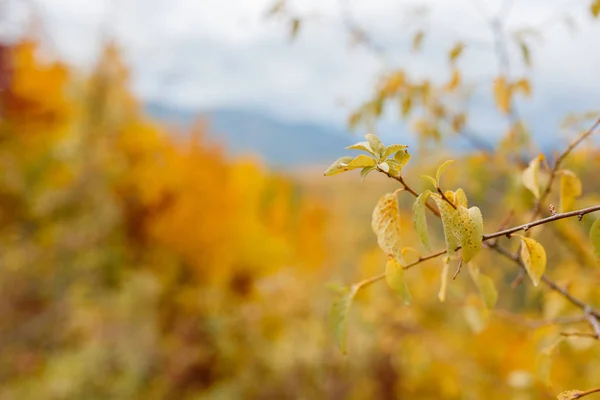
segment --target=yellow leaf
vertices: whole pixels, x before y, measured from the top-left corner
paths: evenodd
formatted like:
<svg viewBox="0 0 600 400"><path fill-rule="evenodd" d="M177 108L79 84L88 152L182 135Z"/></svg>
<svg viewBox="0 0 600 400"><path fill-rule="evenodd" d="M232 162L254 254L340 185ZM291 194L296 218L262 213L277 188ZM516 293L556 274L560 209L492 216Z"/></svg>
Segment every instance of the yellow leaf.
<svg viewBox="0 0 600 400"><path fill-rule="evenodd" d="M457 42L454 47L450 50L449 56L450 62L454 62L462 53L464 49L464 44L461 42Z"/></svg>
<svg viewBox="0 0 600 400"><path fill-rule="evenodd" d="M437 181L432 177L428 175L421 175L420 177L426 180L431 183L434 187L435 188L437 188Z"/></svg>
<svg viewBox="0 0 600 400"><path fill-rule="evenodd" d="M412 104L412 100L411 96L407 95L408 96L403 97L401 101L401 109L402 117L406 117L409 113L411 109Z"/></svg>
<svg viewBox="0 0 600 400"><path fill-rule="evenodd" d="M398 258L398 261L402 262L400 228L400 214L399 214L397 198L395 193L389 193L382 195L372 214L372 228L377 237L379 246L386 255Z"/></svg>
<svg viewBox="0 0 600 400"><path fill-rule="evenodd" d="M453 163L456 160L448 160L438 167L436 174L436 179L437 185L435 186L439 186L440 178L442 173L447 169L449 165Z"/></svg>
<svg viewBox="0 0 600 400"><path fill-rule="evenodd" d="M475 257L480 251L482 247L483 223L481 211L478 207L472 207L468 209L462 206L458 206L454 214L452 227L454 234L457 238L462 248L462 257L464 262L467 263Z"/></svg>
<svg viewBox="0 0 600 400"><path fill-rule="evenodd" d="M364 142L359 142L353 145L346 147L346 149L362 150L367 152L375 156L376 154L367 141L362 141Z"/></svg>
<svg viewBox="0 0 600 400"><path fill-rule="evenodd" d="M515 91L518 91L524 94L525 96L530 97L531 95L531 87L529 81L526 79L521 79L517 81L512 85L512 86Z"/></svg>
<svg viewBox="0 0 600 400"><path fill-rule="evenodd" d="M384 158L386 158L393 154L394 154L400 151L404 150L409 146L405 145L393 144L394 145L387 146L387 147L384 154Z"/></svg>
<svg viewBox="0 0 600 400"><path fill-rule="evenodd" d="M375 160L372 157L362 154L352 159L348 165L351 169L352 169L375 166L376 164Z"/></svg>
<svg viewBox="0 0 600 400"><path fill-rule="evenodd" d="M589 233L590 239L594 248L594 251L596 258L597 261L600 262L600 218L597 218L592 225Z"/></svg>
<svg viewBox="0 0 600 400"><path fill-rule="evenodd" d="M448 257L443 257L443 265L441 275L441 283L440 290L438 294L438 299L439 297L440 302L444 302L446 298L449 271L450 263L450 258Z"/></svg>
<svg viewBox="0 0 600 400"><path fill-rule="evenodd" d="M454 90L459 86L461 78L458 69L454 69L450 80L445 86L445 90L449 91L453 91Z"/></svg>
<svg viewBox="0 0 600 400"><path fill-rule="evenodd" d="M538 286L542 275L544 274L547 260L545 249L540 243L533 239L518 235L521 239L522 243L521 250L521 256L527 272L533 282L534 286Z"/></svg>
<svg viewBox="0 0 600 400"><path fill-rule="evenodd" d="M505 114L508 114L510 111L511 94L510 87L505 80L504 77L500 76L494 80L494 87L493 91L496 104L499 110Z"/></svg>
<svg viewBox="0 0 600 400"><path fill-rule="evenodd" d="M425 248L430 251L431 250L430 245L427 225L426 218L426 204L428 199L432 192L430 190L426 190L418 196L413 204L412 210L413 212L413 221L415 229L418 235L419 239Z"/></svg>
<svg viewBox="0 0 600 400"><path fill-rule="evenodd" d="M353 159L353 157L347 156L340 158L333 163L325 172L325 176L330 176L348 171L348 165Z"/></svg>
<svg viewBox="0 0 600 400"><path fill-rule="evenodd" d="M325 172L325 176L330 176L345 172L350 170L367 167L371 167L376 165L375 160L371 157L362 154L354 158L350 157L343 157L335 161Z"/></svg>
<svg viewBox="0 0 600 400"><path fill-rule="evenodd" d="M448 203L439 196L435 194L431 196L434 200L440 212L442 221L448 255L454 253L459 246L459 241L454 234L453 231L455 209L451 207Z"/></svg>
<svg viewBox="0 0 600 400"><path fill-rule="evenodd" d="M542 153L539 156L535 158L530 162L528 167L523 171L522 178L522 182L525 187L532 192L532 193L538 200L540 197L539 178L540 164L544 157Z"/></svg>
<svg viewBox="0 0 600 400"><path fill-rule="evenodd" d="M455 202L457 206L469 207L468 206L468 201L465 193L463 189L461 188L460 188L455 191Z"/></svg>
<svg viewBox="0 0 600 400"><path fill-rule="evenodd" d="M397 152L394 156L394 161L399 164L400 168L403 168L409 161L411 157L411 156L406 149Z"/></svg>
<svg viewBox="0 0 600 400"><path fill-rule="evenodd" d="M411 296L405 280L403 267L394 256L388 256L388 260L386 264L386 281L389 287L397 293L403 300L406 305L410 304Z"/></svg>
<svg viewBox="0 0 600 400"><path fill-rule="evenodd" d="M582 186L581 182L574 172L567 170L563 170L559 173L561 173L560 189L560 212L567 212L573 210L574 208L576 198L580 197L582 193Z"/></svg>
<svg viewBox="0 0 600 400"><path fill-rule="evenodd" d="M597 18L600 14L600 0L595 0L591 3L590 7L590 11L594 18Z"/></svg>

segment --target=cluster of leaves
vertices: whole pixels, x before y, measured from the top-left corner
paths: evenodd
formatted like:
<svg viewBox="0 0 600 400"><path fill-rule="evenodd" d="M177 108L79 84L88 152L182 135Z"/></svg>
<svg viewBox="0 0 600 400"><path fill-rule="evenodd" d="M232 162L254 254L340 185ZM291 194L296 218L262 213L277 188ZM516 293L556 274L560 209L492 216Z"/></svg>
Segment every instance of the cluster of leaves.
<svg viewBox="0 0 600 400"><path fill-rule="evenodd" d="M427 189L418 194L407 185L402 176L402 169L410 158L405 145L384 146L376 135L366 134L367 141L358 143L347 148L366 151L371 156L344 157L337 160L326 170L325 175L331 175L359 168L363 179L369 171L376 170L401 183L402 187L396 191L382 195L372 214L372 228L377 238L378 245L387 257L384 274L357 283L349 287L338 288L338 294L331 307L331 324L341 350L346 353L346 341L347 319L352 302L358 291L384 278L390 288L402 298L406 305L410 303L411 297L403 271L427 259L443 255L440 291L437 298L443 302L446 298L450 262L458 257L458 268L454 277L459 273L462 265L468 265L470 275L481 296L483 302L488 309L494 308L498 299L498 292L492 279L482 273L472 261L482 250L484 241L502 236L505 231L484 235L483 230L483 219L481 210L475 206L469 207L465 191L461 188L454 191L441 189L441 175L455 160L450 160L440 165L434 177L427 175L420 176L433 186L433 190ZM538 286L546 270L547 256L543 244L528 236L528 224L505 232L509 235L520 230L525 231L525 235L517 235L520 239L520 252L518 257L534 286ZM419 255L414 263L407 262L404 255L408 253L420 253L413 248L404 247L399 208L397 193L409 191L416 197L412 206L414 228L421 245L431 254ZM568 217L582 191L582 185L576 174L572 170L555 168L551 172L551 179L560 175L560 216L553 211L547 222L559 217ZM538 203L545 194L540 188L541 168L546 160L541 154L531 161L522 172L522 183L533 195ZM445 243L445 250L432 254L427 224L426 214L429 199L433 200L437 208L430 209L441 218ZM540 375L544 381L550 381L550 357L557 343L543 350L540 357ZM600 256L600 219L596 219L590 229L590 238L597 256ZM599 205L572 215L581 217L588 212L600 210ZM552 182L546 182L548 188Z"/></svg>

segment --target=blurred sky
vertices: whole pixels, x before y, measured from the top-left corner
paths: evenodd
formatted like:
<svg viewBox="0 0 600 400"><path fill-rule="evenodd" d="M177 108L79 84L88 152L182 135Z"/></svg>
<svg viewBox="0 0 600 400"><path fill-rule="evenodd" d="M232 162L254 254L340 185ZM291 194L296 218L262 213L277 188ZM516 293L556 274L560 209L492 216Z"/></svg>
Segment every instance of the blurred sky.
<svg viewBox="0 0 600 400"><path fill-rule="evenodd" d="M299 38L292 43L288 35L289 26L281 19L265 20L264 14L274 0L4 0L4 4L12 3L14 25L25 18L22 3L33 4L39 19L55 49L74 64L84 67L91 65L98 51L101 37L108 35L117 38L132 69L132 84L135 91L144 99L197 109L225 107L249 108L267 112L290 120L321 122L341 126L345 123L349 110L369 95L378 73L391 65L406 65L413 73L438 76L442 82L448 78L447 51L458 38L478 45L468 48L459 64L474 78L489 79L495 72L496 61L490 48L492 36L483 16L498 9L501 2L477 0L394 1L390 0L288 0L296 14L310 17L302 27ZM559 114L596 107L600 100L600 48L597 42L600 37L600 21L592 21L588 8L588 1L514 0L508 18L508 30L523 26L541 27L545 39L533 46L535 100L525 106L525 112L556 122ZM355 19L387 53L387 62L382 62L372 51L350 46L343 24L340 4L348 4ZM413 57L410 52L411 36L420 25L427 30L423 56ZM418 26L411 10L425 5L430 11ZM559 17L569 14L578 27L572 33ZM477 115L480 125L493 118L483 111ZM513 64L513 72L518 75L522 71L521 62Z"/></svg>

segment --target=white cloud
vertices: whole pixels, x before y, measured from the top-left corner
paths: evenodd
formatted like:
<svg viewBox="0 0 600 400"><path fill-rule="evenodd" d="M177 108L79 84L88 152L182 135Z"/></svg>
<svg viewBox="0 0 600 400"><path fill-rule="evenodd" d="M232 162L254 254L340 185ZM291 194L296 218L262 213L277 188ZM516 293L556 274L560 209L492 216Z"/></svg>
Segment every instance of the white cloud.
<svg viewBox="0 0 600 400"><path fill-rule="evenodd" d="M100 38L107 32L116 36L124 48L126 58L132 67L133 87L144 98L164 101L196 108L227 106L258 108L296 120L317 120L340 124L345 121L347 110L338 106L340 98L352 106L368 96L378 72L383 67L373 55L363 49L349 49L340 18L338 0L289 0L302 15L316 15L316 19L305 24L298 40L291 45L287 37L287 27L273 20L265 21L262 16L272 0L112 0L34 0L56 46L66 57L79 65L89 66L98 51ZM486 25L485 14L500 7L500 1L481 2L468 0L391 1L351 1L356 20L389 52L392 65L405 65L414 73L446 79L448 71L445 51L458 39L490 45L493 39ZM597 72L600 61L596 38L600 37L600 21L592 25L584 4L574 15L581 28L572 38L554 17L561 8L572 13L573 7L562 1L532 0L525 2L514 2L507 29L513 29L524 24L541 23L546 32L546 41L534 47L533 56L535 65L534 86L538 94L534 102L523 107L538 119L551 106L553 118L572 107L578 97L582 106L598 104L600 88ZM497 72L493 51L470 47L460 63L469 75L490 77ZM423 23L428 31L422 58L412 57L408 51L411 35L416 28L410 10L416 5L427 5L431 11ZM512 69L521 73L523 69L516 61Z"/></svg>

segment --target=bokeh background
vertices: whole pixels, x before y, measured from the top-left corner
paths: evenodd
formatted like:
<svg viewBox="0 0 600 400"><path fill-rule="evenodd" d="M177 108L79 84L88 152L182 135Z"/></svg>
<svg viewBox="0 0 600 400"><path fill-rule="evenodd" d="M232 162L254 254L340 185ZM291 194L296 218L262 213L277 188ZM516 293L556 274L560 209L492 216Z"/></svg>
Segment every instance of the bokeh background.
<svg viewBox="0 0 600 400"><path fill-rule="evenodd" d="M333 284L349 284L383 272L385 262L369 223L378 197L397 188L397 183L374 173L361 183L357 172L324 178L322 171L368 131L378 133L386 143L410 144L412 159L404 174L418 191L427 187L418 175L433 172L447 158L458 160L443 176L448 188L463 187L471 202L483 209L486 231L526 220L535 199L521 186L520 171L540 151L550 158L590 125L600 109L600 1L532 1L242 0L1 0L0 7L0 399L409 399L553 398L561 390L598 386L600 350L596 341L574 337L552 347L563 327L551 321L574 315L574 309L556 294L515 282L516 268L488 252L480 256L479 267L495 281L500 300L494 309L486 309L466 272L451 283L446 303L438 300L441 263L435 259L407 273L414 299L408 307L381 282L358 294L349 317L348 355L341 354L328 328ZM592 304L600 302L600 274L586 235L593 217L563 222L539 235L549 254L549 274ZM584 194L577 206L598 204L600 155L592 137L566 163L584 182ZM401 197L407 243L425 256L412 229L411 198ZM435 245L443 244L440 229L431 227ZM539 361L552 348L552 363Z"/></svg>

